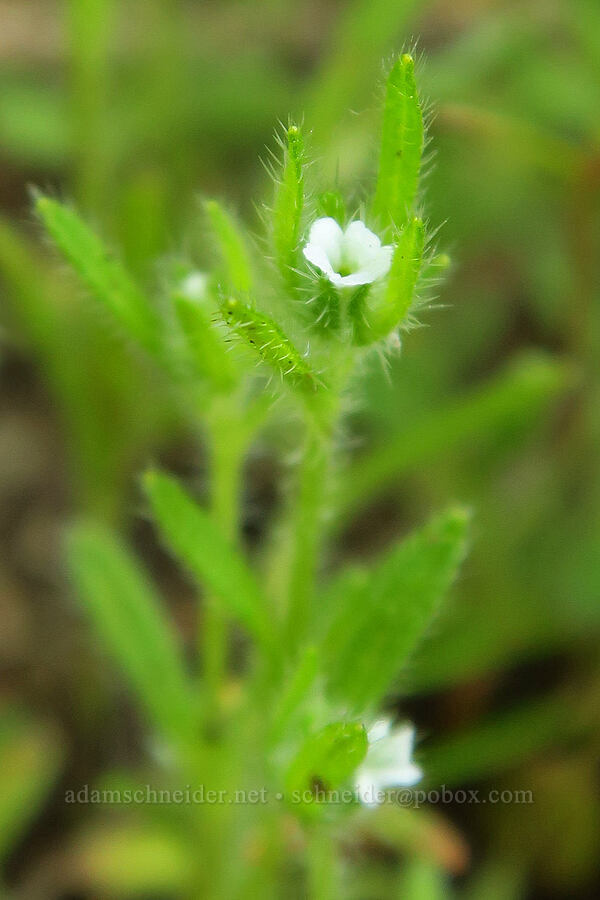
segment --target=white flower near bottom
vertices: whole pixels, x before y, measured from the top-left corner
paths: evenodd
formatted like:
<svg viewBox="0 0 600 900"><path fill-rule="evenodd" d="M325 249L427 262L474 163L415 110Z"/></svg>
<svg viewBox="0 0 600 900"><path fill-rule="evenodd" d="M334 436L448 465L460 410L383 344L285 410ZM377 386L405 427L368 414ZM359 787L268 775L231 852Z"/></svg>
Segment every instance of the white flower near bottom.
<svg viewBox="0 0 600 900"><path fill-rule="evenodd" d="M308 241L303 249L303 254L308 261L326 275L333 284L339 287L358 286L371 283L385 276L390 269L394 247L390 245L382 246L379 238L360 221L354 221L343 231L339 224L331 217L324 217L315 221L310 230Z"/></svg>
<svg viewBox="0 0 600 900"><path fill-rule="evenodd" d="M365 806L376 806L381 802L383 789L396 787L411 787L421 779L423 772L412 760L415 735L415 728L410 724L405 724L392 729L391 719L384 719L376 722L368 732L369 747L365 759L358 769L356 775L355 788L359 799Z"/></svg>

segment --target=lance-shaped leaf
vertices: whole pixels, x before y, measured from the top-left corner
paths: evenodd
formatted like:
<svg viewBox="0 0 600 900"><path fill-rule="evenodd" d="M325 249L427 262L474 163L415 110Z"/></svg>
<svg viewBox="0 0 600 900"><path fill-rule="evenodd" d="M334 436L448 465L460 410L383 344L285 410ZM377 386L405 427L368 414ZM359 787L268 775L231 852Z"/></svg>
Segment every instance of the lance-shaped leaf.
<svg viewBox="0 0 600 900"><path fill-rule="evenodd" d="M126 335L133 338L149 351L155 353L160 349L160 330L157 318L146 297L120 262L110 254L103 242L71 208L40 194L35 202L37 212L47 231L61 253L70 264L91 294L117 322Z"/></svg>
<svg viewBox="0 0 600 900"><path fill-rule="evenodd" d="M211 314L202 301L181 293L175 295L175 309L183 332L185 336L195 370L200 375L209 379L217 390L228 390L236 381L235 368L222 337L211 320Z"/></svg>
<svg viewBox="0 0 600 900"><path fill-rule="evenodd" d="M370 343L381 339L398 327L405 318L410 309L422 265L425 235L423 221L414 217L406 226L399 236L394 253L386 287L382 295L378 296L369 307L368 298L365 304L361 319L355 322L355 333L359 343Z"/></svg>
<svg viewBox="0 0 600 900"><path fill-rule="evenodd" d="M304 184L303 169L304 147L300 129L294 124L287 128L282 177L277 185L274 205L272 213L273 221L273 241L277 263L286 280L293 280L296 257L300 234L301 219L304 203Z"/></svg>
<svg viewBox="0 0 600 900"><path fill-rule="evenodd" d="M239 554L219 531L212 517L192 500L175 479L156 471L149 471L144 478L144 485L156 521L163 534L167 544L188 570L219 599L225 609L236 617L261 645L275 652L275 628L264 596L259 587L253 574Z"/></svg>
<svg viewBox="0 0 600 900"><path fill-rule="evenodd" d="M155 726L169 737L191 739L196 725L195 704L191 683L187 679L172 625L161 609L160 599L137 562L112 534L98 525L82 524L72 529L68 541L68 558L73 579L81 597L106 648L121 668Z"/></svg>
<svg viewBox="0 0 600 900"><path fill-rule="evenodd" d="M223 261L227 284L237 292L247 293L251 289L252 281L251 266L245 242L236 224L229 214L214 200L205 202L205 209Z"/></svg>
<svg viewBox="0 0 600 900"><path fill-rule="evenodd" d="M397 227L402 226L411 214L417 192L424 144L424 124L414 76L414 61L410 55L404 54L395 63L388 78L386 89L379 168L373 211L384 227L391 224Z"/></svg>
<svg viewBox="0 0 600 900"><path fill-rule="evenodd" d="M346 595L332 621L323 643L323 655L325 675L331 695L354 713L362 713L380 703L423 634L455 576L465 552L468 515L462 508L450 510L410 537L382 558L371 571L345 582Z"/></svg>
<svg viewBox="0 0 600 900"><path fill-rule="evenodd" d="M282 329L271 317L251 306L229 297L221 306L221 315L226 323L249 350L280 376L283 382L304 391L313 392L319 387L320 383L316 374Z"/></svg>

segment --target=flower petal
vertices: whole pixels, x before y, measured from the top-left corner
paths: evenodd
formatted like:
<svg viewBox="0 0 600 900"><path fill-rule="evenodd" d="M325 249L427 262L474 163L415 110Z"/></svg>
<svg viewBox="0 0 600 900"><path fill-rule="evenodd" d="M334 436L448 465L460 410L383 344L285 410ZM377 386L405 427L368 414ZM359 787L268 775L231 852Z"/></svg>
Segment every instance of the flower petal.
<svg viewBox="0 0 600 900"><path fill-rule="evenodd" d="M343 246L344 260L347 266L357 270L362 269L377 253L381 246L379 238L360 221L353 221L346 229L343 240Z"/></svg>
<svg viewBox="0 0 600 900"><path fill-rule="evenodd" d="M362 271L357 272L344 276L336 276L339 278L339 282L333 282L345 287L358 286L370 283L374 280L368 272Z"/></svg>
<svg viewBox="0 0 600 900"><path fill-rule="evenodd" d="M332 277L335 273L326 252L321 245L310 242L303 247L303 253L306 259L333 280Z"/></svg>
<svg viewBox="0 0 600 900"><path fill-rule="evenodd" d="M325 217L319 219L314 222L310 229L308 245L312 244L320 247L325 253L333 270L338 272L341 265L344 234L338 223L332 217Z"/></svg>
<svg viewBox="0 0 600 900"><path fill-rule="evenodd" d="M393 254L393 247L388 245L379 248L374 256L365 264L361 268L360 273L367 281L362 283L371 283L385 276L389 271L391 266Z"/></svg>

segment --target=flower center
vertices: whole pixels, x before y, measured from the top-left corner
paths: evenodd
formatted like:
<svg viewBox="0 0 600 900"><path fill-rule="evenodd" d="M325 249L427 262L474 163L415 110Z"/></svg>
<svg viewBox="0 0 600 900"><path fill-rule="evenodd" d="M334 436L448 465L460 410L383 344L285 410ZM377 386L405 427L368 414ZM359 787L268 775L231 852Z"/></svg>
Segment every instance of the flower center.
<svg viewBox="0 0 600 900"><path fill-rule="evenodd" d="M353 274L360 268L356 263L356 261L351 259L349 255L344 248L342 252L341 261L337 270L339 275L343 277Z"/></svg>

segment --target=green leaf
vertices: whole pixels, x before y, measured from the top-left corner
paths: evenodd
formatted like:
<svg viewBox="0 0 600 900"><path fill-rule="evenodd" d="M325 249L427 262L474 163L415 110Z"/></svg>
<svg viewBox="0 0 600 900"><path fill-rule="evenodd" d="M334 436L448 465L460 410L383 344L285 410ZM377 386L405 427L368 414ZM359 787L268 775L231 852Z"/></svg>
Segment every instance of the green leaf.
<svg viewBox="0 0 600 900"><path fill-rule="evenodd" d="M400 228L407 220L413 208L417 192L424 144L424 130L423 117L414 77L414 63L411 55L403 54L394 65L387 80L378 178L373 210L385 228L390 224Z"/></svg>
<svg viewBox="0 0 600 900"><path fill-rule="evenodd" d="M231 216L214 200L210 200L205 203L205 208L223 260L227 284L236 292L246 293L250 291L252 283L251 266L244 240Z"/></svg>
<svg viewBox="0 0 600 900"><path fill-rule="evenodd" d="M233 298L229 298L221 305L221 314L225 322L252 353L266 364L280 377L282 382L288 384L292 387L311 394L317 390L321 383L318 377L290 339L276 321L253 306L241 302Z"/></svg>
<svg viewBox="0 0 600 900"><path fill-rule="evenodd" d="M326 678L331 696L358 714L377 706L382 700L420 639L453 580L465 554L468 516L464 509L454 508L443 514L388 553L367 573L349 580L342 574L347 591L346 598L335 615L324 640L323 655Z"/></svg>
<svg viewBox="0 0 600 900"><path fill-rule="evenodd" d="M304 184L303 169L304 147L300 129L295 125L291 125L287 128L283 172L277 186L273 212L273 240L277 263L285 279L293 281L293 270L296 260L296 253L299 241L301 220L304 203Z"/></svg>
<svg viewBox="0 0 600 900"><path fill-rule="evenodd" d="M159 598L138 564L114 536L102 527L83 523L71 530L68 541L68 556L71 572L81 597L106 648L123 671L156 727L169 736L177 738L192 738L195 732L195 705L191 684L187 678L171 622L164 615Z"/></svg>
<svg viewBox="0 0 600 900"><path fill-rule="evenodd" d="M147 299L131 278L121 263L111 256L101 240L71 208L42 195L38 195L35 202L36 210L47 231L59 250L73 268L92 295L113 317L128 336L132 337L150 352L156 353L160 346L158 321Z"/></svg>
<svg viewBox="0 0 600 900"><path fill-rule="evenodd" d="M401 232L395 249L385 292L379 303L369 310L368 300L359 320L355 320L355 332L359 343L369 343L379 340L387 335L400 325L409 311L412 303L423 260L425 232L423 222L417 218L413 218Z"/></svg>
<svg viewBox="0 0 600 900"><path fill-rule="evenodd" d="M151 504L153 514L170 548L195 577L215 594L227 609L241 622L263 647L268 647L275 653L275 629L264 597L251 571L242 558L220 532L212 517L193 501L175 479L155 471L149 471L144 478L144 487Z"/></svg>
<svg viewBox="0 0 600 900"><path fill-rule="evenodd" d="M227 390L235 383L236 377L231 357L222 338L217 332L211 320L211 313L202 302L180 293L174 299L176 312L189 349L196 372L201 376L209 379L217 390Z"/></svg>
<svg viewBox="0 0 600 900"><path fill-rule="evenodd" d="M334 790L349 778L365 757L368 749L368 741L366 731L360 723L337 722L329 725L307 739L289 768L285 782L289 800L295 803L302 802L302 794L308 794L304 802L312 804L312 794Z"/></svg>

